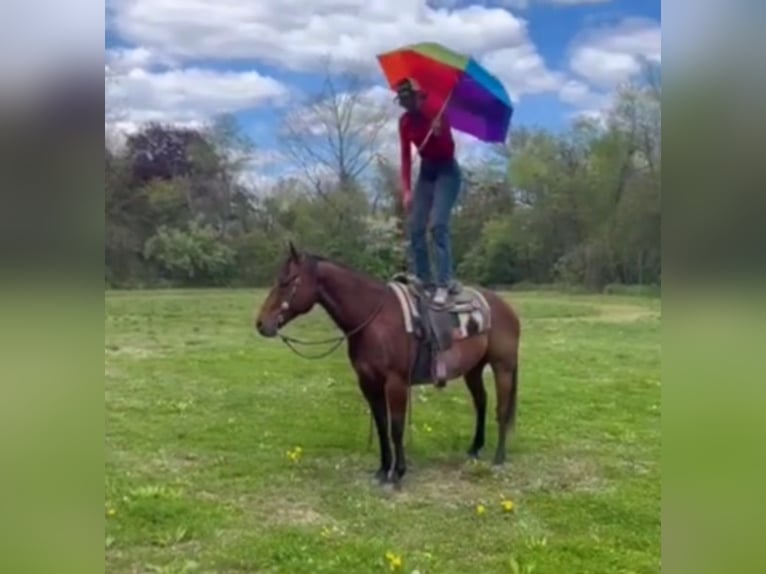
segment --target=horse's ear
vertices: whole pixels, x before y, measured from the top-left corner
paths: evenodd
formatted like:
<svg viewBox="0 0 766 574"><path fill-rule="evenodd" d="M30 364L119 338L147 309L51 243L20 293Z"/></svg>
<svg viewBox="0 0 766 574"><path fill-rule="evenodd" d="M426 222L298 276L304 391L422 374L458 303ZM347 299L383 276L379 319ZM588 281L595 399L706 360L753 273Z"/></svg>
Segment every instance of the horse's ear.
<svg viewBox="0 0 766 574"><path fill-rule="evenodd" d="M290 259L294 262L298 263L300 259L300 255L298 251L292 241L291 239L288 246Z"/></svg>

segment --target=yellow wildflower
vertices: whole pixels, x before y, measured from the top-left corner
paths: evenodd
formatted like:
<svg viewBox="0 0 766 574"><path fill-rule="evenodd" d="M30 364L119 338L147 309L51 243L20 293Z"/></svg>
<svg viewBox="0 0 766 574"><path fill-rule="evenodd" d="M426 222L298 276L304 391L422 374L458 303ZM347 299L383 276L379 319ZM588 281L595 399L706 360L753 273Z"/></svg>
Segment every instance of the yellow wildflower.
<svg viewBox="0 0 766 574"><path fill-rule="evenodd" d="M116 510L113 508L109 508L107 511L107 515L111 517L115 516L116 514Z"/></svg>
<svg viewBox="0 0 766 574"><path fill-rule="evenodd" d="M301 447L297 445L294 449L290 450L287 451L287 456L292 462L296 462L301 458L302 452L303 452Z"/></svg>
<svg viewBox="0 0 766 574"><path fill-rule="evenodd" d="M486 507L482 504L478 504L476 507L476 511L477 515L483 515L486 511Z"/></svg>
<svg viewBox="0 0 766 574"><path fill-rule="evenodd" d="M505 512L509 512L513 510L514 506L514 504L511 500L507 499L504 499L501 503L502 507Z"/></svg>
<svg viewBox="0 0 766 574"><path fill-rule="evenodd" d="M402 567L403 563L401 556L397 555L390 551L387 551L385 556L388 561L389 568L392 572Z"/></svg>

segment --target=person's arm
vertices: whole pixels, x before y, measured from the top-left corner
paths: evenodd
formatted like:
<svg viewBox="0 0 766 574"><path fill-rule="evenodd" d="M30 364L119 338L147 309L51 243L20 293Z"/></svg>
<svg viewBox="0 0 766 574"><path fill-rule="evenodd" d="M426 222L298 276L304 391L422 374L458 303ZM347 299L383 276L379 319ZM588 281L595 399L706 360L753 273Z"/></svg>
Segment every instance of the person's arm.
<svg viewBox="0 0 766 574"><path fill-rule="evenodd" d="M411 170L412 162L410 141L404 125L403 117L399 122L399 131L401 151L401 177L403 198L406 204L411 195Z"/></svg>

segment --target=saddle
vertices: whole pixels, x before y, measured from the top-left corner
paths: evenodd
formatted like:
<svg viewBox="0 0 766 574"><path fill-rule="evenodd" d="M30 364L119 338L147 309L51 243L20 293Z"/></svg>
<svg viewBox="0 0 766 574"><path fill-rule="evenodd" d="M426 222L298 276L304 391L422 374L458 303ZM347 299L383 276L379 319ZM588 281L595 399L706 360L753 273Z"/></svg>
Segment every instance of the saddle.
<svg viewBox="0 0 766 574"><path fill-rule="evenodd" d="M389 284L396 294L403 314L406 331L417 340L415 361L412 368L411 379L412 384L436 383L438 387L443 387L448 377L448 370L440 360L452 347L455 342L485 333L490 328L490 310L487 301L478 289L464 286L451 289L446 304L442 306L433 305L431 291L412 276L399 274Z"/></svg>

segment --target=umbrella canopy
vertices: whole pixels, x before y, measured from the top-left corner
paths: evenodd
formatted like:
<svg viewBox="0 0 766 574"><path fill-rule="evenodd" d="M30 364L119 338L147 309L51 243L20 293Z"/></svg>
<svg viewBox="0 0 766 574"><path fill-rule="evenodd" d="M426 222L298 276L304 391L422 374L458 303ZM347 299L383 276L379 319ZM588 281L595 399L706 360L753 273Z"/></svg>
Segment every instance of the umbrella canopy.
<svg viewBox="0 0 766 574"><path fill-rule="evenodd" d="M489 142L501 142L505 140L514 109L511 100L501 82L474 59L451 50L437 43L427 42L405 46L376 56L391 88L406 78L413 78L445 113L454 128Z"/></svg>

